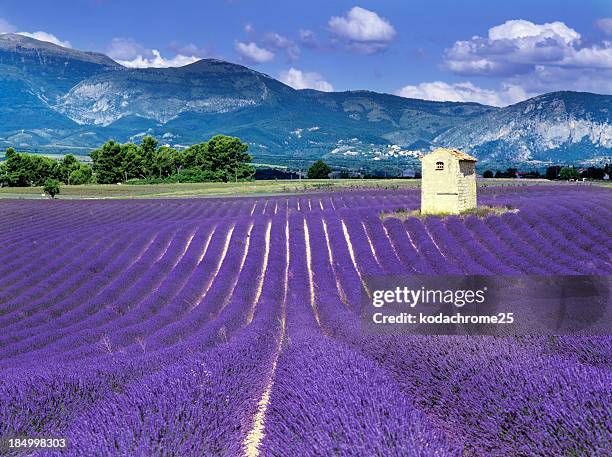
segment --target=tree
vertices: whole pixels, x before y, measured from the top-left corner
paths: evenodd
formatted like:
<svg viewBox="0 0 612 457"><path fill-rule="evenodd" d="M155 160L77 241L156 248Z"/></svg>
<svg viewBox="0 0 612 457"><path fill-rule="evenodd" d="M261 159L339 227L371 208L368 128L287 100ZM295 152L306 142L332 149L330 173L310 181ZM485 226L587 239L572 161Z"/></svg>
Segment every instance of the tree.
<svg viewBox="0 0 612 457"><path fill-rule="evenodd" d="M157 150L159 142L152 136L145 136L142 141L140 145L140 151L142 163L142 171L144 175L148 178L155 177L157 171L154 165L155 161L155 154Z"/></svg>
<svg viewBox="0 0 612 457"><path fill-rule="evenodd" d="M17 186L21 187L30 186L41 186L47 178L61 179L61 170L58 162L52 159L42 156L15 152L11 147L6 154L7 159L2 164L2 169L1 174L3 183L9 186Z"/></svg>
<svg viewBox="0 0 612 457"><path fill-rule="evenodd" d="M60 193L60 184L58 180L56 179L48 178L44 183L43 189L45 193L49 195L53 198L58 194Z"/></svg>
<svg viewBox="0 0 612 457"><path fill-rule="evenodd" d="M322 160L318 160L309 167L307 175L309 179L329 179L329 173L331 172L331 168Z"/></svg>
<svg viewBox="0 0 612 457"><path fill-rule="evenodd" d="M506 174L508 178L515 178L517 177L518 169L514 168L507 168Z"/></svg>
<svg viewBox="0 0 612 457"><path fill-rule="evenodd" d="M483 174L483 178L493 178L493 172L490 170L486 170Z"/></svg>
<svg viewBox="0 0 612 457"><path fill-rule="evenodd" d="M552 180L555 180L559 178L559 175L561 168L560 166L550 166L546 168L546 175L545 173L546 179Z"/></svg>
<svg viewBox="0 0 612 457"><path fill-rule="evenodd" d="M129 179L142 178L146 178L146 172L143 166L143 159L140 147L133 143L127 143L122 145L121 146L121 165L120 165L122 176L124 181L128 181Z"/></svg>
<svg viewBox="0 0 612 457"><path fill-rule="evenodd" d="M101 184L113 184L123 181L124 175L122 168L121 145L112 140L108 140L101 148L92 151L90 155L93 161L93 170L96 175L96 181Z"/></svg>
<svg viewBox="0 0 612 457"><path fill-rule="evenodd" d="M62 181L67 184L72 184L70 177L71 173L79 169L80 168L80 164L74 155L70 154L66 154L61 161L59 166L60 170L60 176Z"/></svg>
<svg viewBox="0 0 612 457"><path fill-rule="evenodd" d="M159 146L157 140L150 136L144 137L140 145L132 143L120 144L110 140L90 154L93 161L93 169L97 183L115 183L137 178L162 180L167 179L178 181L187 180L191 182L216 181L237 181L241 179L251 179L255 171L251 164L252 158L247 152L249 146L238 138L217 135L207 142L191 146L182 152L168 146ZM84 179L83 173L77 173L74 178Z"/></svg>
<svg viewBox="0 0 612 457"><path fill-rule="evenodd" d="M574 180L579 179L580 175L578 171L573 167L564 167L560 169L559 177L560 179L565 180L569 180L573 179Z"/></svg>
<svg viewBox="0 0 612 457"><path fill-rule="evenodd" d="M92 168L84 164L82 164L79 168L71 172L68 179L68 183L74 185L81 185L90 183L92 180Z"/></svg>
<svg viewBox="0 0 612 457"><path fill-rule="evenodd" d="M176 171L175 163L178 159L176 150L172 148L166 146L162 146L154 153L153 158L153 166L156 171L156 174L160 179L171 175Z"/></svg>
<svg viewBox="0 0 612 457"><path fill-rule="evenodd" d="M604 179L605 172L604 168L595 167L591 166L586 169L581 175L581 177L584 177L589 179L602 180Z"/></svg>
<svg viewBox="0 0 612 457"><path fill-rule="evenodd" d="M255 170L250 164L252 157L246 152L249 146L238 138L221 135L216 135L207 142L205 146L201 145L200 148L202 162L200 166L203 171L210 171L214 181L218 180L226 182L242 179L249 178L253 175Z"/></svg>

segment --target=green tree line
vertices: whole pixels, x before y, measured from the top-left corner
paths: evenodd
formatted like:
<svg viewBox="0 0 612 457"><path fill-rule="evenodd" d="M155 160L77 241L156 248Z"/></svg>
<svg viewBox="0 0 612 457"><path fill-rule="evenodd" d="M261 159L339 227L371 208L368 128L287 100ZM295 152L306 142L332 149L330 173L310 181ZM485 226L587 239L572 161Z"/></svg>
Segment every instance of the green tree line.
<svg viewBox="0 0 612 457"><path fill-rule="evenodd" d="M91 181L92 177L92 170L89 165L79 162L74 155L67 155L61 160L56 160L40 155L22 153L18 153L12 148L8 148L6 152L6 159L0 165L0 185L20 187L33 186L42 186L49 179L56 180L68 184L83 184Z"/></svg>
<svg viewBox="0 0 612 457"><path fill-rule="evenodd" d="M218 135L208 141L180 150L166 146L161 146L153 136L145 136L139 145L131 142L122 144L111 139L97 149L91 152L92 165L80 162L71 154L58 161L41 155L18 153L11 148L6 151L6 160L0 163L0 185L15 186L40 186L50 179L66 184L85 184L89 183L110 184L125 182L178 182L235 181L253 178L255 170L251 164L252 158L247 152L249 146L237 138Z"/></svg>
<svg viewBox="0 0 612 457"><path fill-rule="evenodd" d="M603 167L596 167L592 166L585 169L578 169L573 166L551 166L547 167L544 176L538 171L530 171L526 173L521 173L521 177L526 178L545 178L551 180L577 180L583 178L598 180L608 179L612 173L612 164L607 164ZM515 168L508 168L505 172L497 170L495 174L490 170L486 170L483 174L483 178L516 178L520 172Z"/></svg>

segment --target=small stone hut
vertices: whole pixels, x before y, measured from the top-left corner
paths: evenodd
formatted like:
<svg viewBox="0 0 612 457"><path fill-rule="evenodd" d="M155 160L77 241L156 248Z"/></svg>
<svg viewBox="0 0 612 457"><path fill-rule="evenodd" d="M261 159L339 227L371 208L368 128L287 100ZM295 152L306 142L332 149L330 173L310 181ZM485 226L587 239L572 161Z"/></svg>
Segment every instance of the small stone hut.
<svg viewBox="0 0 612 457"><path fill-rule="evenodd" d="M431 214L444 213L457 214L470 209L476 208L477 204L476 175L475 166L477 159L456 149L438 148L421 158L422 166L421 199L421 214Z"/></svg>

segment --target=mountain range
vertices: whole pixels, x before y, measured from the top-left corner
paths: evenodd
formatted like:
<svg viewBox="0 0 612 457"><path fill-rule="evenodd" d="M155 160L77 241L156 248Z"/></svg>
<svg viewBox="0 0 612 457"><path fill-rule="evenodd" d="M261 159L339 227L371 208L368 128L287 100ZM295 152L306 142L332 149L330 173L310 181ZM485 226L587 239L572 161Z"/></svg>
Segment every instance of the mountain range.
<svg viewBox="0 0 612 457"><path fill-rule="evenodd" d="M436 146L452 146L468 152L485 162L569 162L607 160L612 154L612 96L575 92L553 92L502 108L472 103L427 101L368 91L322 92L308 89L296 90L269 76L240 65L214 59L206 59L178 68L129 69L102 54L74 50L15 34L2 34L0 38L0 146L29 151L85 154L111 137L119 141L136 141L148 134L156 135L162 143L180 147L203 141L218 133L239 137L248 143L257 163L288 163L322 157L333 163L352 165L383 164L390 160L410 160Z"/></svg>

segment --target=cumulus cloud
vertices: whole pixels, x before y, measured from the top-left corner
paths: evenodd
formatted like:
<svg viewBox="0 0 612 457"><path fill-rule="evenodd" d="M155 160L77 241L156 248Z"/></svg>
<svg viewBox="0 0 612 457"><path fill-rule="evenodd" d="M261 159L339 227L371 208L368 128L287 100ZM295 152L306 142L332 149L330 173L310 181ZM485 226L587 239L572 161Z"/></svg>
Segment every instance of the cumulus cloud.
<svg viewBox="0 0 612 457"><path fill-rule="evenodd" d="M315 33L311 30L306 29L300 29L299 34L300 43L305 47L313 49L318 47L318 41Z"/></svg>
<svg viewBox="0 0 612 457"><path fill-rule="evenodd" d="M285 54L287 62L293 62L299 59L301 51L297 43L289 37L273 31L263 34L257 33L254 27L250 23L244 26L244 31L248 38L243 41L236 41L235 48L244 62L255 64L264 63L272 61L279 55Z"/></svg>
<svg viewBox="0 0 612 457"><path fill-rule="evenodd" d="M289 70L281 72L279 77L280 81L296 89L314 89L327 92L333 91L333 87L329 82L325 81L319 73L313 72L304 72L298 69L291 67Z"/></svg>
<svg viewBox="0 0 612 457"><path fill-rule="evenodd" d="M524 20L508 20L503 24L489 28L488 36L490 40L501 40L505 39L512 40L533 37L540 39L544 39L549 38L555 40L560 40L568 44L581 38L580 34L566 25L562 22L557 21L540 25Z"/></svg>
<svg viewBox="0 0 612 457"><path fill-rule="evenodd" d="M15 33L41 41L49 42L57 45L65 47L70 48L72 47L69 41L65 41L61 40L56 36L50 33L42 31L30 32L18 31L18 28L14 26L3 18L0 18L0 34L11 33Z"/></svg>
<svg viewBox="0 0 612 457"><path fill-rule="evenodd" d="M132 68L156 68L179 67L193 63L201 59L195 56L187 56L178 54L171 58L163 58L158 50L152 49L151 51L152 57L144 57L140 55L130 60L115 60L119 63L124 66Z"/></svg>
<svg viewBox="0 0 612 457"><path fill-rule="evenodd" d="M287 57L290 61L294 61L298 59L300 55L300 50L294 41L286 37L275 32L270 32L264 36L263 40L265 44L273 48L286 51Z"/></svg>
<svg viewBox="0 0 612 457"><path fill-rule="evenodd" d="M366 53L372 53L381 51L386 49L391 41L395 39L396 35L396 31L392 24L386 19L379 16L376 12L355 6L343 16L335 16L331 18L328 23L330 30L335 37L346 42L351 49Z"/></svg>
<svg viewBox="0 0 612 457"><path fill-rule="evenodd" d="M612 36L612 18L607 17L609 18L601 18L596 21L597 26L604 34L608 36Z"/></svg>
<svg viewBox="0 0 612 457"><path fill-rule="evenodd" d="M417 85L407 85L395 93L403 97L439 101L472 102L495 106L505 106L516 103L536 95L528 93L520 86L511 84L503 84L500 90L485 89L476 86L469 82L463 82L450 84L440 81L422 83Z"/></svg>
<svg viewBox="0 0 612 457"><path fill-rule="evenodd" d="M235 48L243 60L248 61L246 62L257 64L269 62L273 60L275 56L273 52L265 48L259 46L254 42L245 43L237 41L235 45Z"/></svg>
<svg viewBox="0 0 612 457"><path fill-rule="evenodd" d="M168 47L179 54L187 56L194 56L201 59L202 58L212 57L215 54L212 48L213 47L205 46L200 47L193 43L183 44L174 42Z"/></svg>
<svg viewBox="0 0 612 457"><path fill-rule="evenodd" d="M42 31L38 31L36 32L15 32L15 33L41 41L48 42L60 46L68 48L72 48L71 42L61 40L54 35L50 33Z"/></svg>
<svg viewBox="0 0 612 457"><path fill-rule="evenodd" d="M475 36L468 40L458 41L449 49L445 51L444 58L446 66L455 73L465 75L481 75L508 76L533 72L537 65L600 68L612 68L612 42L605 42L586 47L581 45L581 34L561 22L537 24L524 20L510 20L502 24L491 28L486 38Z"/></svg>
<svg viewBox="0 0 612 457"><path fill-rule="evenodd" d="M453 46L444 52L444 66L456 74L467 76L486 76L500 78L509 86L520 85L528 93L539 93L560 90L570 90L612 93L612 41L606 40L595 42L583 40L579 32L559 21L539 24L524 20L509 20L502 24L490 28L486 37L475 36L468 40L456 41ZM599 27L605 27L606 23L602 22Z"/></svg>
<svg viewBox="0 0 612 457"><path fill-rule="evenodd" d="M606 94L612 94L612 69L563 67L538 65L528 79L515 77L506 80L510 83L520 84L528 90L541 93L562 90L570 90L583 91Z"/></svg>
<svg viewBox="0 0 612 457"><path fill-rule="evenodd" d="M116 60L131 60L148 53L144 46L129 38L113 38L109 46L107 47L106 54L110 57Z"/></svg>
<svg viewBox="0 0 612 457"><path fill-rule="evenodd" d="M107 49L107 55L122 65L131 68L148 68L152 67L159 68L184 66L196 62L200 58L195 55L185 55L180 53L170 58L164 58L158 50L145 48L143 45L129 38L114 38Z"/></svg>

